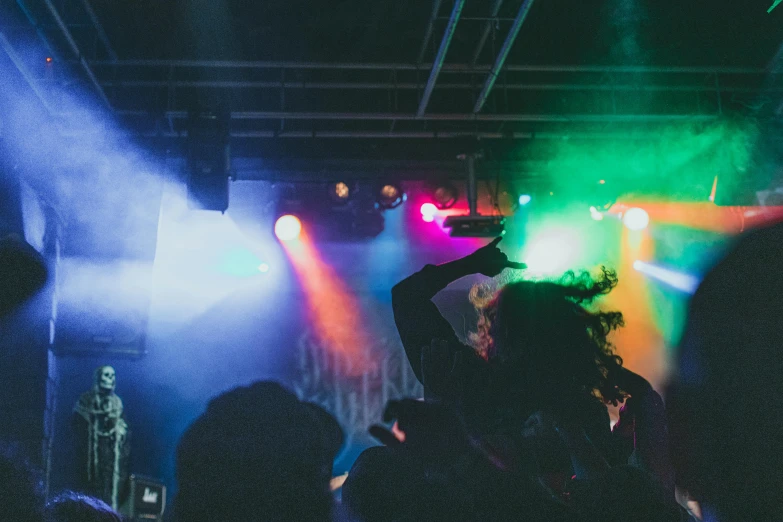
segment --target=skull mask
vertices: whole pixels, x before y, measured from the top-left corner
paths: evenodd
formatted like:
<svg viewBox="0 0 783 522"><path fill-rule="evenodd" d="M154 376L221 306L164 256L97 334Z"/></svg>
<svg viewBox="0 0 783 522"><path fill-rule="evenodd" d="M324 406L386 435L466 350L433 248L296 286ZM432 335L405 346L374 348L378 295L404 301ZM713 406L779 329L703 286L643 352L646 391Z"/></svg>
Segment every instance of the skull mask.
<svg viewBox="0 0 783 522"><path fill-rule="evenodd" d="M110 366L102 366L97 369L95 373L95 381L96 385L101 392L110 393L114 391L116 386L116 374L114 368Z"/></svg>

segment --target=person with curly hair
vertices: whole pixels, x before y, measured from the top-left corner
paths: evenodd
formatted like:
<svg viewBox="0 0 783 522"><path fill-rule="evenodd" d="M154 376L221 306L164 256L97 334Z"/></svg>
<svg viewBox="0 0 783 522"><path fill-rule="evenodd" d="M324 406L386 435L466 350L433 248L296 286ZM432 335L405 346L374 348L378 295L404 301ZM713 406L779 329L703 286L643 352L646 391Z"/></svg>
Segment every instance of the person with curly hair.
<svg viewBox="0 0 783 522"><path fill-rule="evenodd" d="M411 367L424 386L425 398L451 404L462 413L469 428L483 438L495 438L501 445L526 433L539 444L549 436L548 449L557 445L555 430L538 428L561 424L584 433L592 445L608 457L610 453L611 436L608 412L604 404L622 401L626 394L619 385L622 361L607 338L611 331L623 325L621 312L592 311L588 307L595 299L609 293L618 283L615 271L602 267L599 274L569 272L558 281L521 281L509 283L488 295L475 286L470 296L479 315L477 331L470 336L469 344L461 342L431 299L449 284L465 276L476 274L494 277L507 268L524 269L525 265L511 261L498 249L498 238L466 257L438 266L430 265L396 285L392 291L392 303L396 324ZM545 450L537 455L550 455L538 460L538 469L562 469L567 453ZM550 456L560 463L545 462Z"/></svg>

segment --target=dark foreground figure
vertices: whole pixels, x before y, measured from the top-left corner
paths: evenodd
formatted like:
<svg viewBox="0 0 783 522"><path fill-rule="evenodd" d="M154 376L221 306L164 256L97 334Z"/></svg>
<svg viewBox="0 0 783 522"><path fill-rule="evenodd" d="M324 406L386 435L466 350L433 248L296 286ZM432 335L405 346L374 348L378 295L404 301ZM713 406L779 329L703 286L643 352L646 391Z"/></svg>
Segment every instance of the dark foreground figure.
<svg viewBox="0 0 783 522"><path fill-rule="evenodd" d="M783 354L783 223L773 227L753 232L742 238L729 255L707 275L692 300L689 318L678 355L677 372L667 393L667 409L670 415L672 459L677 472L678 484L687 495L701 503L705 520L730 521L760 521L783 520Z"/></svg>
<svg viewBox="0 0 783 522"><path fill-rule="evenodd" d="M210 402L205 413L192 424L181 439L178 447L176 468L179 491L173 508L177 522L325 521L330 518L333 506L329 483L332 471L332 463L342 443L342 431L334 419L320 407L299 401L295 395L276 383L258 382L249 386L237 388L218 396Z"/></svg>

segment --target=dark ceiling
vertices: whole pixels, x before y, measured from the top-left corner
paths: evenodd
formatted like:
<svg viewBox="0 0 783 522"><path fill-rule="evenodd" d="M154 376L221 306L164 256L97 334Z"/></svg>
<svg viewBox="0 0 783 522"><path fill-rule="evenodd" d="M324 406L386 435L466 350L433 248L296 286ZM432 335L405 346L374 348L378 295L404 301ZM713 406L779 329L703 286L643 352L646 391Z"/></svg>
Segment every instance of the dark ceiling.
<svg viewBox="0 0 783 522"><path fill-rule="evenodd" d="M89 0L119 59L199 59L296 61L416 63L434 5L439 4L432 37L423 61L431 61L455 2L449 0L127 0ZM534 2L508 61L513 64L574 65L578 64L765 67L783 39L783 9L767 14L770 0L541 0ZM469 63L489 17L492 32L478 62L491 63L523 0L504 0L493 17L497 0L467 0L446 61L453 63ZM53 0L85 54L90 57L108 58L104 48L94 55L95 32L81 0ZM46 25L48 16L42 0L24 0L31 12Z"/></svg>
<svg viewBox="0 0 783 522"><path fill-rule="evenodd" d="M416 63L433 8L431 0L89 0L119 59L196 59ZM515 64L694 65L765 67L783 39L783 9L767 14L770 0L605 0L541 0L534 2L508 61ZM469 63L489 17L493 28L479 63L491 62L510 25L523 0L503 0L495 17L492 12L497 0L467 0L447 60L452 63ZM108 57L103 48L94 56L95 32L80 0L54 0L58 10L84 52L91 57ZM423 59L431 61L454 5L452 0L440 0L430 47ZM25 0L31 12L46 25L47 13L42 0Z"/></svg>
<svg viewBox="0 0 783 522"><path fill-rule="evenodd" d="M132 134L160 150L179 151L186 135L187 112L199 107L220 108L231 112L232 146L237 157L262 157L278 161L359 159L450 161L477 138L492 144L498 157L519 155L518 141L635 136L642 140L665 123L710 121L734 114L745 116L761 107L764 117L774 114L783 90L780 74L767 74L783 40L783 7L767 13L771 0L264 0L7 0L0 4L0 30L22 58L39 91L56 107L58 98L77 92L73 79ZM493 66L519 12L529 5L529 10L492 87L486 90ZM438 76L437 55L456 5L464 5ZM46 55L55 57L53 66L42 67ZM487 102L477 105L484 88Z"/></svg>

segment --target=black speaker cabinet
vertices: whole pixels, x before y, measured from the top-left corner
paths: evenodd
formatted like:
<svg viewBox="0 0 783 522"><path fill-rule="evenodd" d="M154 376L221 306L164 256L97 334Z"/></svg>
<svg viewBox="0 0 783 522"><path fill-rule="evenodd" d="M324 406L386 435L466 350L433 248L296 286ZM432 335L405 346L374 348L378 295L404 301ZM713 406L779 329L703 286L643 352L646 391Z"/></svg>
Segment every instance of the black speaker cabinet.
<svg viewBox="0 0 783 522"><path fill-rule="evenodd" d="M130 476L130 493L123 514L135 521L161 521L166 505L166 487L160 480L134 474Z"/></svg>

